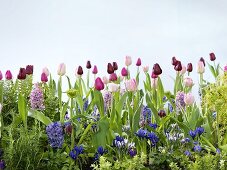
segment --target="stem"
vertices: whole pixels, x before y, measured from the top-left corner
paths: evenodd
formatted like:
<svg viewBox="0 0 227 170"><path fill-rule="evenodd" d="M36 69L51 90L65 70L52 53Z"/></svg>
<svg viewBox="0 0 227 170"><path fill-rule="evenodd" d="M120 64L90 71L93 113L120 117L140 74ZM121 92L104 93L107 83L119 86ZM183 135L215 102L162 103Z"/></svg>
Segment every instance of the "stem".
<svg viewBox="0 0 227 170"><path fill-rule="evenodd" d="M220 137L219 134L220 136L219 129L219 117L218 110L216 114L217 126L217 143L219 148L220 144L220 139L219 141Z"/></svg>
<svg viewBox="0 0 227 170"><path fill-rule="evenodd" d="M89 83L90 71L88 69L87 78L87 87L89 90Z"/></svg>
<svg viewBox="0 0 227 170"><path fill-rule="evenodd" d="M71 148L72 150L75 144L74 143L74 129L72 120L73 116L73 98L71 98L70 112L71 124L72 128L71 139Z"/></svg>

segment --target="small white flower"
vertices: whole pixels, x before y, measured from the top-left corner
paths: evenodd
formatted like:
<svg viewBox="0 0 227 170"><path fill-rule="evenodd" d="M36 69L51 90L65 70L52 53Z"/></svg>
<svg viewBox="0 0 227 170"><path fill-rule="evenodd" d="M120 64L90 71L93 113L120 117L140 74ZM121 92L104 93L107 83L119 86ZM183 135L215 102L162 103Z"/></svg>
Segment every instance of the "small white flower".
<svg viewBox="0 0 227 170"><path fill-rule="evenodd" d="M117 92L118 91L120 86L119 85L119 84L112 83L108 83L108 91L113 92Z"/></svg>

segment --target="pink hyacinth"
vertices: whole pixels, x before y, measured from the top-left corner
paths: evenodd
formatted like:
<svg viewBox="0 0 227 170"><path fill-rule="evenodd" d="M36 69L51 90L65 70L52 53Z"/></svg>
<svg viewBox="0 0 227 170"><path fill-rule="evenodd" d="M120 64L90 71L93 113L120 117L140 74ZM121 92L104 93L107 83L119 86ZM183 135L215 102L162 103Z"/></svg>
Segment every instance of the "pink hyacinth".
<svg viewBox="0 0 227 170"><path fill-rule="evenodd" d="M42 90L37 83L34 87L30 94L30 100L31 108L35 110L41 110L41 111L45 109L44 102L44 98Z"/></svg>
<svg viewBox="0 0 227 170"><path fill-rule="evenodd" d="M137 89L137 84L135 79L129 79L131 80L126 80L125 83L126 90L131 91L136 91Z"/></svg>

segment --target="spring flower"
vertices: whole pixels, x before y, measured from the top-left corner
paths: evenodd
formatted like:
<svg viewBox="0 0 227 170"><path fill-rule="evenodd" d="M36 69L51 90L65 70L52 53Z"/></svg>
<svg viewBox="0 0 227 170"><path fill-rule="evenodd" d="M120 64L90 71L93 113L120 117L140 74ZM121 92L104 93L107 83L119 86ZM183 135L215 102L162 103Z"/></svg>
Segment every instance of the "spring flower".
<svg viewBox="0 0 227 170"><path fill-rule="evenodd" d="M160 116L161 118L166 116L166 114L165 110L159 110L158 114L159 118Z"/></svg>
<svg viewBox="0 0 227 170"><path fill-rule="evenodd" d="M192 78L188 77L187 76L184 80L184 83L185 87L192 87L194 85L193 82Z"/></svg>
<svg viewBox="0 0 227 170"><path fill-rule="evenodd" d="M141 110L140 117L140 122L139 122L141 127L142 127L146 124L150 124L151 122L151 115L152 113L150 108L147 107L149 106L143 106Z"/></svg>
<svg viewBox="0 0 227 170"><path fill-rule="evenodd" d="M201 57L199 61L203 62L205 68L205 61L203 57Z"/></svg>
<svg viewBox="0 0 227 170"><path fill-rule="evenodd" d="M107 67L107 71L109 75L110 74L114 73L114 69L111 63L108 63Z"/></svg>
<svg viewBox="0 0 227 170"><path fill-rule="evenodd" d="M26 74L29 75L33 74L33 65L27 65L26 68Z"/></svg>
<svg viewBox="0 0 227 170"><path fill-rule="evenodd" d="M158 75L157 75L153 72L152 71L151 78L155 79L158 78Z"/></svg>
<svg viewBox="0 0 227 170"><path fill-rule="evenodd" d="M71 122L65 122L64 127L65 133L69 135L72 133L72 127L73 129Z"/></svg>
<svg viewBox="0 0 227 170"><path fill-rule="evenodd" d="M202 127L197 127L195 131L196 131L196 133L200 136L203 132L204 134L204 128Z"/></svg>
<svg viewBox="0 0 227 170"><path fill-rule="evenodd" d="M50 124L46 127L46 131L48 138L49 143L52 148L61 148L63 144L64 138L63 130L62 126L60 122L54 122Z"/></svg>
<svg viewBox="0 0 227 170"><path fill-rule="evenodd" d="M142 59L138 58L136 64L136 66L141 66L141 60Z"/></svg>
<svg viewBox="0 0 227 170"><path fill-rule="evenodd" d="M108 78L105 76L104 75L103 79L102 79L104 84L108 84L109 82Z"/></svg>
<svg viewBox="0 0 227 170"><path fill-rule="evenodd" d="M113 146L119 148L119 149L125 147L126 145L126 141L123 137L119 136L115 136L117 137L113 140Z"/></svg>
<svg viewBox="0 0 227 170"><path fill-rule="evenodd" d="M176 66L176 65L178 61L176 58L177 57L172 57L172 65L175 66Z"/></svg>
<svg viewBox="0 0 227 170"><path fill-rule="evenodd" d="M143 66L143 70L145 73L149 71L149 66Z"/></svg>
<svg viewBox="0 0 227 170"><path fill-rule="evenodd" d="M188 105L192 105L194 103L195 99L193 95L191 94L193 93L187 93L189 94L185 94L184 99L185 104Z"/></svg>
<svg viewBox="0 0 227 170"><path fill-rule="evenodd" d="M181 140L181 143L185 144L190 142L190 139L189 138L185 138Z"/></svg>
<svg viewBox="0 0 227 170"><path fill-rule="evenodd" d="M150 123L149 126L153 128L153 129L157 129L158 125L157 127L157 124Z"/></svg>
<svg viewBox="0 0 227 170"><path fill-rule="evenodd" d="M173 107L171 103L168 103L168 108L171 113L173 112Z"/></svg>
<svg viewBox="0 0 227 170"><path fill-rule="evenodd" d="M155 89L158 87L158 78L152 78L151 81L151 87Z"/></svg>
<svg viewBox="0 0 227 170"><path fill-rule="evenodd" d="M137 90L137 84L135 79L129 79L131 80L126 80L125 82L125 86L127 91L132 91L133 92Z"/></svg>
<svg viewBox="0 0 227 170"><path fill-rule="evenodd" d="M110 83L106 86L108 86L108 90L111 92L117 92L118 91L120 86L118 85L120 84Z"/></svg>
<svg viewBox="0 0 227 170"><path fill-rule="evenodd" d="M113 62L113 67L115 71L119 69L118 68L117 62Z"/></svg>
<svg viewBox="0 0 227 170"><path fill-rule="evenodd" d="M201 61L199 61L197 65L197 72L201 74L205 72L205 70L204 63Z"/></svg>
<svg viewBox="0 0 227 170"><path fill-rule="evenodd" d="M140 138L145 138L147 135L147 130L140 129L136 132L136 136L138 136Z"/></svg>
<svg viewBox="0 0 227 170"><path fill-rule="evenodd" d="M176 100L175 98L176 102L176 106L180 109L185 107L184 96L185 96L184 92L178 91L176 95Z"/></svg>
<svg viewBox="0 0 227 170"><path fill-rule="evenodd" d="M183 64L182 67L182 69L180 73L183 75L184 73L185 75L186 69L186 68Z"/></svg>
<svg viewBox="0 0 227 170"><path fill-rule="evenodd" d="M104 105L105 111L111 106L112 98L113 100L113 95L111 94L112 93L106 90L105 89L102 93L104 101Z"/></svg>
<svg viewBox="0 0 227 170"><path fill-rule="evenodd" d="M155 65L154 63L153 70L152 72L156 75L158 75L162 74L162 70L158 63L156 63Z"/></svg>
<svg viewBox="0 0 227 170"><path fill-rule="evenodd" d="M148 132L147 135L147 139L149 139L152 143L153 146L155 146L159 140L158 136L153 132Z"/></svg>
<svg viewBox="0 0 227 170"><path fill-rule="evenodd" d="M76 146L73 148L74 149L70 151L69 156L74 160L76 160L80 154L83 154L84 150L83 146L78 146L80 147Z"/></svg>
<svg viewBox="0 0 227 170"><path fill-rule="evenodd" d="M125 59L125 64L126 66L130 66L132 64L132 60L130 56L126 56Z"/></svg>
<svg viewBox="0 0 227 170"><path fill-rule="evenodd" d="M224 72L227 72L227 64L224 68Z"/></svg>
<svg viewBox="0 0 227 170"><path fill-rule="evenodd" d="M66 72L66 65L63 63L61 63L58 68L57 73L59 76L64 76Z"/></svg>
<svg viewBox="0 0 227 170"><path fill-rule="evenodd" d="M25 68L20 68L19 73L17 77L19 80L23 80L26 79L26 72Z"/></svg>
<svg viewBox="0 0 227 170"><path fill-rule="evenodd" d="M5 167L5 162L6 161L2 160L0 162L0 170L1 170L5 169L6 165Z"/></svg>
<svg viewBox="0 0 227 170"><path fill-rule="evenodd" d="M181 71L182 70L182 66L181 61L177 61L177 63L174 68L176 71Z"/></svg>
<svg viewBox="0 0 227 170"><path fill-rule="evenodd" d="M102 155L106 152L104 148L101 146L99 146L97 150L97 152L101 155Z"/></svg>
<svg viewBox="0 0 227 170"><path fill-rule="evenodd" d="M220 154L221 152L219 148L217 148L216 151L217 154Z"/></svg>
<svg viewBox="0 0 227 170"><path fill-rule="evenodd" d="M44 84L45 83L49 80L48 79L47 75L43 72L41 75L41 80Z"/></svg>
<svg viewBox="0 0 227 170"><path fill-rule="evenodd" d="M3 76L1 70L0 71L0 80L2 80Z"/></svg>
<svg viewBox="0 0 227 170"><path fill-rule="evenodd" d="M131 157L134 157L137 153L137 152L136 148L130 148L129 147L128 152Z"/></svg>
<svg viewBox="0 0 227 170"><path fill-rule="evenodd" d="M191 155L190 151L187 150L183 153L187 156L191 156Z"/></svg>
<svg viewBox="0 0 227 170"><path fill-rule="evenodd" d="M94 67L92 71L93 74L97 74L98 72L97 66L95 64Z"/></svg>
<svg viewBox="0 0 227 170"><path fill-rule="evenodd" d="M83 69L80 65L77 70L77 74L81 76L83 75Z"/></svg>
<svg viewBox="0 0 227 170"><path fill-rule="evenodd" d="M197 132L195 131L190 130L189 133L190 136L194 139L196 136Z"/></svg>
<svg viewBox="0 0 227 170"><path fill-rule="evenodd" d="M193 68L193 67L192 63L188 63L187 67L187 71L190 72L192 72Z"/></svg>
<svg viewBox="0 0 227 170"><path fill-rule="evenodd" d="M88 60L86 64L86 68L89 69L91 68L91 64L89 60Z"/></svg>
<svg viewBox="0 0 227 170"><path fill-rule="evenodd" d="M47 77L48 77L50 73L49 72L48 68L46 67L45 66L42 70L42 73L45 73Z"/></svg>
<svg viewBox="0 0 227 170"><path fill-rule="evenodd" d="M125 77L126 76L128 76L128 72L126 68L124 66L121 71L121 75Z"/></svg>
<svg viewBox="0 0 227 170"><path fill-rule="evenodd" d="M96 77L95 84L95 89L100 91L104 89L104 84L99 76L97 79Z"/></svg>
<svg viewBox="0 0 227 170"><path fill-rule="evenodd" d="M215 61L216 59L216 57L214 53L210 53L210 59L211 61Z"/></svg>
<svg viewBox="0 0 227 170"><path fill-rule="evenodd" d="M193 149L194 149L195 152L200 152L202 149L200 145L195 145Z"/></svg>
<svg viewBox="0 0 227 170"><path fill-rule="evenodd" d="M117 81L118 78L116 73L112 73L111 75L110 73L109 80L112 81Z"/></svg>
<svg viewBox="0 0 227 170"><path fill-rule="evenodd" d="M45 106L44 105L44 98L42 90L38 85L39 84L35 84L35 86L32 90L30 94L30 101L29 99L31 106L31 108L35 110L44 110Z"/></svg>

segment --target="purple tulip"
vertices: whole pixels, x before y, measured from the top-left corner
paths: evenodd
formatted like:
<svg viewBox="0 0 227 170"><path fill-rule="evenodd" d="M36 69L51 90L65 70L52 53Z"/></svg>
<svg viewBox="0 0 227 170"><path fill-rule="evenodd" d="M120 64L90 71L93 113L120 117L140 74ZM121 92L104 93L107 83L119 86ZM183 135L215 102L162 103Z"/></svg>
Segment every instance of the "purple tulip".
<svg viewBox="0 0 227 170"><path fill-rule="evenodd" d="M108 63L107 67L107 71L109 75L110 74L114 73L114 69L111 63Z"/></svg>
<svg viewBox="0 0 227 170"><path fill-rule="evenodd" d="M33 65L27 65L26 68L26 74L28 75L32 75L33 73Z"/></svg>
<svg viewBox="0 0 227 170"><path fill-rule="evenodd" d="M152 72L151 77L154 78L158 78L158 74L157 76L154 72Z"/></svg>
<svg viewBox="0 0 227 170"><path fill-rule="evenodd" d="M19 80L22 80L26 79L26 69L24 68L20 68L19 73L17 77Z"/></svg>
<svg viewBox="0 0 227 170"><path fill-rule="evenodd" d="M98 72L97 66L95 64L92 72L93 74L97 74Z"/></svg>
<svg viewBox="0 0 227 170"><path fill-rule="evenodd" d="M88 59L86 66L87 69L90 69L91 68L91 64L89 60Z"/></svg>
<svg viewBox="0 0 227 170"><path fill-rule="evenodd" d="M187 71L190 72L192 72L193 68L193 67L192 63L188 63L187 67Z"/></svg>
<svg viewBox="0 0 227 170"><path fill-rule="evenodd" d="M82 74L83 76L83 69L80 65L77 70L77 74L81 76Z"/></svg>
<svg viewBox="0 0 227 170"><path fill-rule="evenodd" d="M10 70L7 70L5 74L5 78L8 80L11 80L12 78L12 74Z"/></svg>
<svg viewBox="0 0 227 170"><path fill-rule="evenodd" d="M99 77L97 77L95 81L95 89L99 91L103 90L104 88L104 83L103 83L101 78Z"/></svg>
<svg viewBox="0 0 227 170"><path fill-rule="evenodd" d="M110 73L109 80L112 81L116 81L118 78L116 74L117 73L112 73L111 75Z"/></svg>
<svg viewBox="0 0 227 170"><path fill-rule="evenodd" d="M43 72L41 75L41 81L45 83L49 80L48 79L47 75Z"/></svg>
<svg viewBox="0 0 227 170"><path fill-rule="evenodd" d="M216 59L216 57L214 53L210 53L210 59L211 61L215 61Z"/></svg>
<svg viewBox="0 0 227 170"><path fill-rule="evenodd" d="M181 71L182 69L182 65L180 61L177 61L177 63L174 68L176 71Z"/></svg>
<svg viewBox="0 0 227 170"><path fill-rule="evenodd" d="M156 63L155 65L154 63L153 70L153 71L155 75L159 75L162 74L162 70L158 63Z"/></svg>
<svg viewBox="0 0 227 170"><path fill-rule="evenodd" d="M113 62L113 67L115 71L119 69L118 68L117 62Z"/></svg>
<svg viewBox="0 0 227 170"><path fill-rule="evenodd" d="M138 58L136 64L136 66L141 66L141 60L142 59Z"/></svg>
<svg viewBox="0 0 227 170"><path fill-rule="evenodd" d="M125 77L126 76L128 76L128 72L126 68L124 66L121 71L121 75Z"/></svg>
<svg viewBox="0 0 227 170"><path fill-rule="evenodd" d="M1 70L0 73L0 80L2 80L3 76Z"/></svg>
<svg viewBox="0 0 227 170"><path fill-rule="evenodd" d="M177 57L172 57L172 65L175 66L176 66L176 65L178 61L176 58Z"/></svg>

